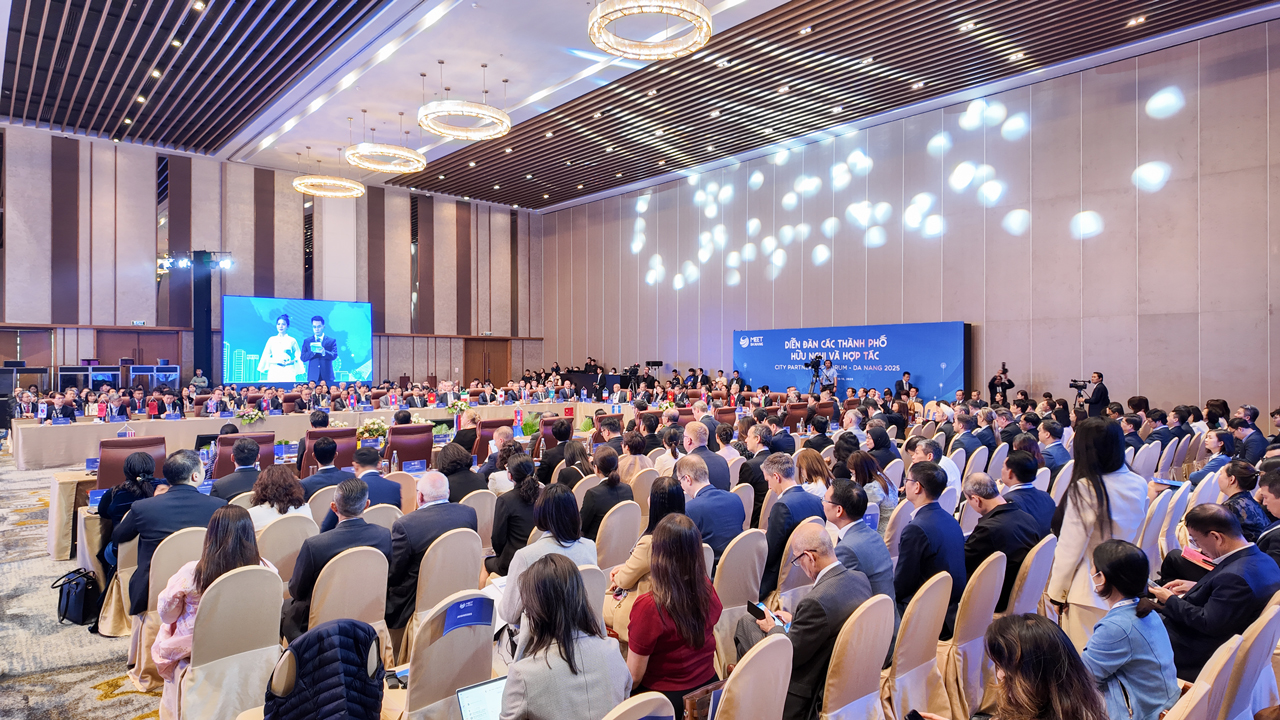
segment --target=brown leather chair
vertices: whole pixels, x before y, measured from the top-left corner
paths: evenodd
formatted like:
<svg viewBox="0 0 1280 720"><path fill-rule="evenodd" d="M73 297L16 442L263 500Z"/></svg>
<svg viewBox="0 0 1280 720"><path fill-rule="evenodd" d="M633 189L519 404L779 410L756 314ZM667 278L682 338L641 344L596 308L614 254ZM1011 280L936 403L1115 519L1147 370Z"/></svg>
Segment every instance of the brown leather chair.
<svg viewBox="0 0 1280 720"><path fill-rule="evenodd" d="M782 407L779 405L771 405L763 408L768 416L776 416L782 417Z"/></svg>
<svg viewBox="0 0 1280 720"><path fill-rule="evenodd" d="M475 402L480 395L484 393L484 389L470 389L467 391L468 395L468 402Z"/></svg>
<svg viewBox="0 0 1280 720"><path fill-rule="evenodd" d="M656 418L660 427L662 423L662 412L658 410L645 410L636 414L637 418L637 425L642 428L641 424L643 421L643 417L648 416L652 416ZM643 435L643 429L639 430Z"/></svg>
<svg viewBox="0 0 1280 720"><path fill-rule="evenodd" d="M781 392L769 392L769 403L773 405L782 405L786 400L786 394Z"/></svg>
<svg viewBox="0 0 1280 720"><path fill-rule="evenodd" d="M195 405L195 415L198 417L205 417L205 405L212 396L212 394L194 395L193 401Z"/></svg>
<svg viewBox="0 0 1280 720"><path fill-rule="evenodd" d="M714 419L719 423L736 423L737 417L735 408L727 407L722 407L714 409L713 414Z"/></svg>
<svg viewBox="0 0 1280 720"><path fill-rule="evenodd" d="M249 406L258 407L265 393L245 393L246 404Z"/></svg>
<svg viewBox="0 0 1280 720"><path fill-rule="evenodd" d="M301 479L309 476L311 466L317 464L313 450L313 441L323 437L330 437L337 443L338 447L334 462L335 467L340 468L351 467L354 452L357 448L356 428L314 428L307 431L306 438L307 447L302 459Z"/></svg>
<svg viewBox="0 0 1280 720"><path fill-rule="evenodd" d="M797 425L806 419L808 406L807 403L802 402L798 403L789 403L786 405L785 416L783 416L783 423L794 433L797 429Z"/></svg>
<svg viewBox="0 0 1280 720"><path fill-rule="evenodd" d="M124 481L123 465L128 456L136 452L147 452L155 459L155 476L162 477L162 467L167 456L166 442L164 436L136 436L127 438L114 438L99 440L99 465L96 489L105 489L114 487Z"/></svg>
<svg viewBox="0 0 1280 720"><path fill-rule="evenodd" d="M430 467L433 449L433 424L410 424L392 426L388 428L387 444L384 456L389 460L395 452L399 463L422 460Z"/></svg>
<svg viewBox="0 0 1280 720"><path fill-rule="evenodd" d="M286 392L282 398L282 412L285 414L290 414L294 412L295 408L295 402L301 398L301 393Z"/></svg>
<svg viewBox="0 0 1280 720"><path fill-rule="evenodd" d="M816 404L816 415L823 415L834 421L835 411L835 405L834 401L821 401Z"/></svg>
<svg viewBox="0 0 1280 720"><path fill-rule="evenodd" d="M623 414L605 414L597 415L592 418L593 422L593 431L591 441L593 445L605 442L605 441L599 429L600 422L607 418L611 418L617 420L621 429L624 425L623 420Z"/></svg>
<svg viewBox="0 0 1280 720"><path fill-rule="evenodd" d="M235 471L235 461L232 453L232 449L236 441L242 438L248 438L257 442L259 446L258 464L262 470L275 463L274 447L275 437L275 432L264 432L262 433L250 433L223 435L218 436L216 443L217 452L212 470L212 477L218 479L230 474Z"/></svg>
<svg viewBox="0 0 1280 720"><path fill-rule="evenodd" d="M372 405L376 409L380 409L382 404L381 399L389 393L385 390L375 390L371 392Z"/></svg>
<svg viewBox="0 0 1280 720"><path fill-rule="evenodd" d="M677 411L679 414L678 423L682 428L686 426L695 419L694 417L692 408L687 407L683 408L678 408Z"/></svg>
<svg viewBox="0 0 1280 720"><path fill-rule="evenodd" d="M493 439L496 429L503 426L514 427L514 418L501 419L481 420L477 426L477 437L472 449L472 455L476 456L478 463L484 463L489 453L489 442Z"/></svg>
<svg viewBox="0 0 1280 720"><path fill-rule="evenodd" d="M700 389L693 389L685 391L692 405L692 403L703 399L703 391Z"/></svg>
<svg viewBox="0 0 1280 720"><path fill-rule="evenodd" d="M556 421L562 419L562 416L547 416L545 415L540 418L538 436L541 440L540 450L545 452L547 450L554 447L558 444L558 440L552 435L552 429Z"/></svg>
<svg viewBox="0 0 1280 720"><path fill-rule="evenodd" d="M728 392L721 390L711 391L711 397L712 401L718 400L721 401L727 401L728 397Z"/></svg>
<svg viewBox="0 0 1280 720"><path fill-rule="evenodd" d="M848 398L843 401L843 410L850 410L855 408L859 406L860 402L857 398Z"/></svg>

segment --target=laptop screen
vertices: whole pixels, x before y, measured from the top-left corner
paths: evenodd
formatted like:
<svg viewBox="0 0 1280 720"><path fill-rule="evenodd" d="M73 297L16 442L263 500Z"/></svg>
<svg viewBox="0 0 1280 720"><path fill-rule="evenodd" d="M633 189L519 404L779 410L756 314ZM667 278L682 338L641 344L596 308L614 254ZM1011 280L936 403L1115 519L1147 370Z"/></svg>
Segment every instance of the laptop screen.
<svg viewBox="0 0 1280 720"><path fill-rule="evenodd" d="M506 677L502 677L459 689L456 693L461 713L462 720L498 720L500 714L502 697L505 685Z"/></svg>

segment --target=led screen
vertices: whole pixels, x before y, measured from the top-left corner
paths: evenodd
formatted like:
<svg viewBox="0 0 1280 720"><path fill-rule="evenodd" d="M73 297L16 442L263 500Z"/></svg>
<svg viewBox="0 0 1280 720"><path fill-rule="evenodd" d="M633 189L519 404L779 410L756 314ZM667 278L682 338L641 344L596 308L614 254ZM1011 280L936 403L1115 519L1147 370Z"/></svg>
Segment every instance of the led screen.
<svg viewBox="0 0 1280 720"><path fill-rule="evenodd" d="M287 386L312 380L333 383L371 380L372 336L371 307L369 303L235 296L223 296L222 329L223 381L228 383Z"/></svg>

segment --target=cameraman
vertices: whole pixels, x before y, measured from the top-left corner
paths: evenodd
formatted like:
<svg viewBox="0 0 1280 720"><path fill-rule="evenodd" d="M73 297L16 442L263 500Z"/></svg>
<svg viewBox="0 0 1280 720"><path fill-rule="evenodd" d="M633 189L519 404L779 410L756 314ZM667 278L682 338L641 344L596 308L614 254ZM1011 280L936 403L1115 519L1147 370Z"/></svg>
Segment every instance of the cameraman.
<svg viewBox="0 0 1280 720"><path fill-rule="evenodd" d="M1007 400L1008 394L1008 390L1016 386L1008 377L1007 365L1002 362L1000 371L992 377L988 384L991 403L995 402L997 394L1003 394Z"/></svg>
<svg viewBox="0 0 1280 720"><path fill-rule="evenodd" d="M820 391L825 391L830 392L834 397L838 376L831 360L826 359L819 374Z"/></svg>
<svg viewBox="0 0 1280 720"><path fill-rule="evenodd" d="M1090 387L1087 387L1077 395L1077 405L1086 405L1089 418L1102 416L1110 401L1108 391L1103 382L1103 374L1099 372L1093 372L1091 376Z"/></svg>

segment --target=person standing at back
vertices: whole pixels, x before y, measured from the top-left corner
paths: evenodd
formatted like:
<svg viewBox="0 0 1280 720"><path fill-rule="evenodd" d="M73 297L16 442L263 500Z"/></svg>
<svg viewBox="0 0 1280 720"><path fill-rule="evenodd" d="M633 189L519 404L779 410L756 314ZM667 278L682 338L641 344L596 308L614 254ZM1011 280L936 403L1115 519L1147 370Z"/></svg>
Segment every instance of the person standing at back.
<svg viewBox="0 0 1280 720"><path fill-rule="evenodd" d="M964 555L965 538L953 514L938 504L938 499L946 488L946 474L937 464L930 462L912 464L904 485L906 500L916 508L913 518L901 533L894 582L898 612L901 616L919 589L937 573L948 572L952 577L951 593L940 639L947 640L952 637L956 612L968 579Z"/></svg>
<svg viewBox="0 0 1280 720"><path fill-rule="evenodd" d="M778 497L769 513L766 537L768 549L760 589L760 601L764 601L778 588L780 565L787 552L787 544L793 530L808 518L824 518L822 500L806 491L797 484L797 472L795 462L791 456L783 453L773 453L763 461L761 468L770 490Z"/></svg>

